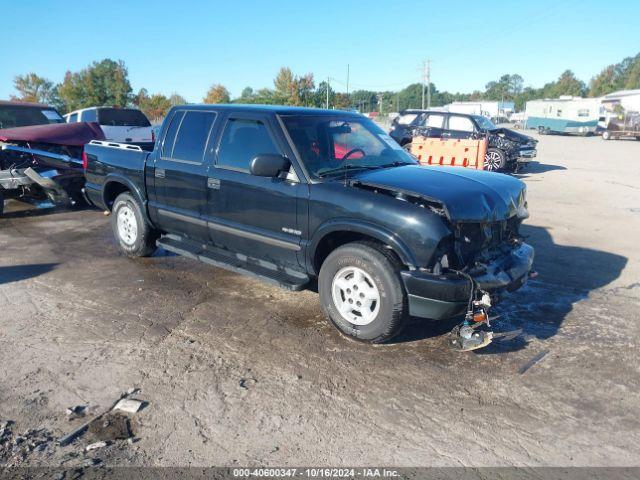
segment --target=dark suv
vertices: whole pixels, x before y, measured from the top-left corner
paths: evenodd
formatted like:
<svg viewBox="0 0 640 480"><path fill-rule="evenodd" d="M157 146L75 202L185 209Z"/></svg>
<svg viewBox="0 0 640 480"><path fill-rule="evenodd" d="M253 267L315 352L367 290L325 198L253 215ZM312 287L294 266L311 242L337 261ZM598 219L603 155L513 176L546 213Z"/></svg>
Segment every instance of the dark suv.
<svg viewBox="0 0 640 480"><path fill-rule="evenodd" d="M440 111L418 110L403 110L391 125L390 136L405 148L409 147L414 137L419 136L434 138L451 139L488 138L488 145L484 168L489 171L501 171L516 172L522 164L535 157L537 153L536 148L537 140L509 129L500 128L484 116Z"/></svg>

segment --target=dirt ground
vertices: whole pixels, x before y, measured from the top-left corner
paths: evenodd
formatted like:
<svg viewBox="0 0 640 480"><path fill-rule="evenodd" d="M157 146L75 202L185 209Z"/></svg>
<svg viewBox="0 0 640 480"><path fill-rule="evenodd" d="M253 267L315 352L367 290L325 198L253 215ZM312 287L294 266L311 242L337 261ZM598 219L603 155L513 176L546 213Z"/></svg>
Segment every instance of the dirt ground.
<svg viewBox="0 0 640 480"><path fill-rule="evenodd" d="M78 465L95 458L107 465L206 466L354 466L639 466L640 453L640 373L638 357L640 290L640 142L554 136L541 137L538 160L521 177L528 185L531 217L523 230L536 250L538 278L499 306L495 332L522 330L472 354L449 351L444 335L454 324L417 321L393 345L369 346L344 339L325 321L314 292L292 293L181 257L162 254L148 259L130 260L117 253L107 219L100 211L33 210L16 203L6 205L10 212L0 222L0 424L10 421L0 439L0 465ZM141 390L133 396L149 403L131 418L136 441L119 440L85 454L83 448L97 439L89 432L65 448L52 442L107 408L131 386ZM76 405L88 405L87 416L70 420L64 409ZM21 448L39 435L33 446ZM27 439L16 446L18 434Z"/></svg>

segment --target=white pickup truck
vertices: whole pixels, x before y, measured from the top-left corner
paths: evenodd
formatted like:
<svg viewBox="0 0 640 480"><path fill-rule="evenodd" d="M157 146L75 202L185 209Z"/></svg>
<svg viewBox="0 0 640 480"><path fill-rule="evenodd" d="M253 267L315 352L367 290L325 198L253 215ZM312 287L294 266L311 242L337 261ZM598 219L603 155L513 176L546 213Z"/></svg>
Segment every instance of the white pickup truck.
<svg viewBox="0 0 640 480"><path fill-rule="evenodd" d="M67 123L84 122L95 122L99 124L103 131L107 140L115 142L134 144L143 147L152 146L154 141L151 123L141 110L130 108L102 107L91 107L71 112L64 116Z"/></svg>

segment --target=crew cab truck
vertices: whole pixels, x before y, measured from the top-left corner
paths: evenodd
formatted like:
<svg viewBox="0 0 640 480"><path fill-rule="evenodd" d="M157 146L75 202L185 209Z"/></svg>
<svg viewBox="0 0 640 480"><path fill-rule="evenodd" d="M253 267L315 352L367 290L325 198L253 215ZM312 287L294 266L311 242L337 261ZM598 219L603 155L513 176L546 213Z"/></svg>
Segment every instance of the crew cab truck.
<svg viewBox="0 0 640 480"><path fill-rule="evenodd" d="M438 319L465 316L458 345L468 350L486 344L490 333L476 328L492 300L502 291L518 289L527 279L533 263L533 249L523 241L517 230L527 214L524 183L509 176L463 169L422 167L372 121L352 112L275 106L193 105L172 107L164 121L153 152L146 152L134 146L95 141L86 146L86 195L96 205L110 212L110 221L119 248L127 256L148 256L158 247L239 272L250 274L293 290L317 287L324 312L343 335L376 344L396 336L410 316Z"/></svg>

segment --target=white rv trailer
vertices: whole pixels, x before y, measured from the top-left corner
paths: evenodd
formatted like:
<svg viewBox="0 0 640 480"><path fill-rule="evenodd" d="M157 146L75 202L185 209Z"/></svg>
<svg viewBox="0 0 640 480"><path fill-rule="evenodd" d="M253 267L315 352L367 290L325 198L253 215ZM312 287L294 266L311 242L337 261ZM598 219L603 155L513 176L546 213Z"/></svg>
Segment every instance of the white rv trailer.
<svg viewBox="0 0 640 480"><path fill-rule="evenodd" d="M594 98L586 98L567 96L562 96L557 99L545 99L526 102L525 113L526 118L525 128L537 129L541 134L556 133L570 133L587 135L596 131L600 112L600 99Z"/></svg>

